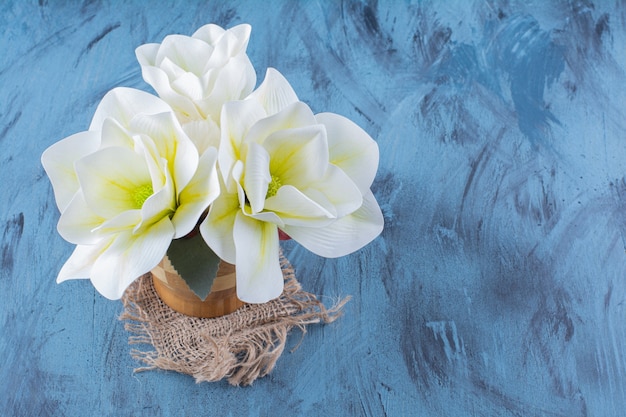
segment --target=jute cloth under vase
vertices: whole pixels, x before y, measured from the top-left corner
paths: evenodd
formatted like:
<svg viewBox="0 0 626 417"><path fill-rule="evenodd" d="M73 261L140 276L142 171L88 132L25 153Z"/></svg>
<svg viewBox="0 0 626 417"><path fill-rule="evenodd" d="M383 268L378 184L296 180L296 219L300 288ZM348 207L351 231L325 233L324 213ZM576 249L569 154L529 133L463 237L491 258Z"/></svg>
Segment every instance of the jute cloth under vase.
<svg viewBox="0 0 626 417"><path fill-rule="evenodd" d="M213 318L197 318L178 313L165 304L155 292L150 274L144 275L129 287L123 297L124 311L120 318L126 321L125 327L130 333L129 344L146 344L148 348L131 350L131 356L147 365L137 369L136 372L157 369L170 370L194 376L196 382L217 381L226 377L231 385L249 385L256 379L270 373L285 348L288 332L295 326L305 333L307 324L323 322L329 323L341 316L341 309L351 297L345 297L328 310L313 294L303 291L295 276L293 268L285 258L281 256L281 264L285 281L284 291L279 298L263 304L247 304L229 315Z"/></svg>

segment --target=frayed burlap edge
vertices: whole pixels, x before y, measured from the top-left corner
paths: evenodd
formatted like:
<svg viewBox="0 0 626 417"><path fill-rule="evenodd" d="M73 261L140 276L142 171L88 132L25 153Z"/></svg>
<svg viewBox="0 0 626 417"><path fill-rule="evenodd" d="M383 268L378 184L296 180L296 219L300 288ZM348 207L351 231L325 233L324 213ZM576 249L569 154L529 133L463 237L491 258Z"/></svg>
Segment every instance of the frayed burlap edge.
<svg viewBox="0 0 626 417"><path fill-rule="evenodd" d="M193 376L197 383L218 381L226 377L231 385L248 385L271 372L284 349L289 331L294 327L299 328L304 336L308 324L333 322L341 315L343 306L350 300L349 296L339 300L328 310L315 295L303 291L289 262L281 255L281 265L285 281L284 291L279 298L264 304L248 304L229 315L211 319L190 317L176 312L162 302L154 290L150 274L143 275L129 287L123 297L124 311L120 317L125 322L125 329L131 333L129 344L150 344L154 350L131 349L131 357L144 363L145 367L136 368L135 372L159 369L175 371Z"/></svg>

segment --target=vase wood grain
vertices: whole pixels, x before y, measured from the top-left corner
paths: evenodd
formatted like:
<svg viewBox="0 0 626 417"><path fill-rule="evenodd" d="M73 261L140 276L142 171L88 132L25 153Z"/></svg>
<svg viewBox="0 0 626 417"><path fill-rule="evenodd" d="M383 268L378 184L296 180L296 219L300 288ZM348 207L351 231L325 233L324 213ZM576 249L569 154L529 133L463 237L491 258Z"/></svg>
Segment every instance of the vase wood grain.
<svg viewBox="0 0 626 417"><path fill-rule="evenodd" d="M167 255L151 272L155 289L162 301L177 312L190 316L206 318L211 318L228 315L245 304L237 298L236 287L236 273L234 265L221 261L214 281L209 294L205 300L201 300L188 286L172 265Z"/></svg>

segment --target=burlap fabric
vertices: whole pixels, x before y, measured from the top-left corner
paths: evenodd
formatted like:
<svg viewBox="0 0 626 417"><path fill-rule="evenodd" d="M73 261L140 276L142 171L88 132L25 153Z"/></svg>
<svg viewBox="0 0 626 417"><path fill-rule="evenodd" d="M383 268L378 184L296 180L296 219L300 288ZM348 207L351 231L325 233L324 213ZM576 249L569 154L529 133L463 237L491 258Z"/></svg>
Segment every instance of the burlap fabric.
<svg viewBox="0 0 626 417"><path fill-rule="evenodd" d="M148 346L144 350L135 348L131 349L131 356L147 365L134 370L137 372L156 369L171 370L193 376L197 382L216 381L226 378L231 385L247 385L271 372L284 349L289 331L295 326L306 334L306 325L319 322L330 323L340 316L342 308L350 297L340 300L331 308L327 309L313 294L303 291L295 276L293 268L285 258L281 256L281 264L285 281L284 291L279 298L264 304L248 304L231 314L216 318L195 318L178 313L163 303L155 292L150 274L144 275L129 287L123 297L124 311L120 319L125 320L125 328L130 332L129 345L144 344Z"/></svg>

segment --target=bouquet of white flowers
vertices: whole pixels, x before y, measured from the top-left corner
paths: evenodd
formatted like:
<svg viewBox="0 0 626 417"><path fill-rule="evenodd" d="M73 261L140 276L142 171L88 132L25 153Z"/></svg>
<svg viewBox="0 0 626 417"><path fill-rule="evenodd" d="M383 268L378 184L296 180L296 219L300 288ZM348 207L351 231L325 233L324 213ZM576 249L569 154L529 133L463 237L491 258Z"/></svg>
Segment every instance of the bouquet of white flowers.
<svg viewBox="0 0 626 417"><path fill-rule="evenodd" d="M42 155L42 163L52 183L60 217L57 230L65 240L78 245L57 276L57 282L88 277L103 296L118 300L132 281L154 269L166 256L200 300L208 296L220 261L236 265L236 292L239 299L248 303L263 303L280 296L284 286L279 260L279 239L291 238L312 252L325 257L341 257L362 248L382 232L383 216L370 188L376 173L379 159L377 143L352 121L333 113L314 113L296 94L286 79L276 69L268 69L264 80L255 90L256 74L246 52L251 26L241 25L226 30L209 23L191 36L169 35L159 44L145 44L135 50L144 78L159 96L135 89L118 87L107 93L97 107L89 130L75 134L50 146Z"/></svg>

